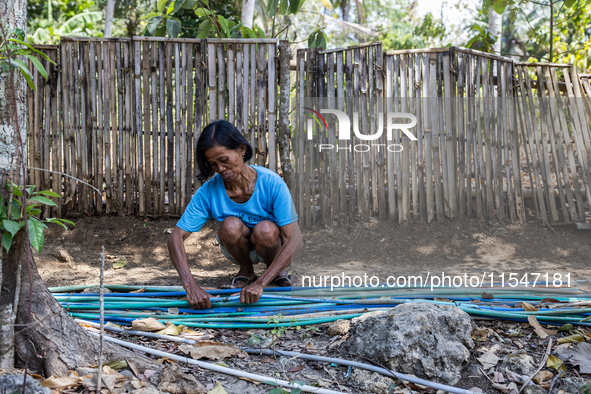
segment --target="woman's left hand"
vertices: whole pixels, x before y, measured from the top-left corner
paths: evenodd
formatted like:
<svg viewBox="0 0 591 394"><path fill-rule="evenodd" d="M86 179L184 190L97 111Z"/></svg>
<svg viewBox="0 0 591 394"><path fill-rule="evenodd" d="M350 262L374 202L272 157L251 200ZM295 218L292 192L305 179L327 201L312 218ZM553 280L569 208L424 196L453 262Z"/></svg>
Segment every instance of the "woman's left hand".
<svg viewBox="0 0 591 394"><path fill-rule="evenodd" d="M260 298L263 293L264 287L255 282L246 286L241 290L240 301L242 303L249 304L256 303Z"/></svg>

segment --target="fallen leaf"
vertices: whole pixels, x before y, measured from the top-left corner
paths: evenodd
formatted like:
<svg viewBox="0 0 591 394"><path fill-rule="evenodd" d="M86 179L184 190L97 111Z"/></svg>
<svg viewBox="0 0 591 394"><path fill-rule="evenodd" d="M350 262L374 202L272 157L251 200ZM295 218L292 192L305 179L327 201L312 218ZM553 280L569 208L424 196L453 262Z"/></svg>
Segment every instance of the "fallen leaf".
<svg viewBox="0 0 591 394"><path fill-rule="evenodd" d="M113 375L102 375L101 379L104 384L109 391L112 392L115 388L115 382L117 379L117 377Z"/></svg>
<svg viewBox="0 0 591 394"><path fill-rule="evenodd" d="M135 379L130 382L133 387L137 389L150 385L148 383L139 381L140 380Z"/></svg>
<svg viewBox="0 0 591 394"><path fill-rule="evenodd" d="M535 307L529 303L524 301L521 301L522 307L524 310L525 311L538 311L538 308Z"/></svg>
<svg viewBox="0 0 591 394"><path fill-rule="evenodd" d="M546 363L546 367L557 371L566 372L566 368L561 360L557 357L553 355L550 355Z"/></svg>
<svg viewBox="0 0 591 394"><path fill-rule="evenodd" d="M288 372L297 372L302 370L305 369L305 366L297 366L299 367L294 367L288 370Z"/></svg>
<svg viewBox="0 0 591 394"><path fill-rule="evenodd" d="M141 288L133 291L128 292L130 293L143 293L145 292L145 288Z"/></svg>
<svg viewBox="0 0 591 394"><path fill-rule="evenodd" d="M127 265L127 261L125 260L119 260L113 263L113 269L119 269L125 267Z"/></svg>
<svg viewBox="0 0 591 394"><path fill-rule="evenodd" d="M541 384L547 380L551 379L553 377L553 373L549 371L539 371L532 379L535 383L540 384Z"/></svg>
<svg viewBox="0 0 591 394"><path fill-rule="evenodd" d="M157 334L168 335L175 336L179 335L182 330L185 326L181 324L182 325L176 325L172 322L168 322L165 329L158 331L157 330Z"/></svg>
<svg viewBox="0 0 591 394"><path fill-rule="evenodd" d="M481 294L481 298L484 299L494 299L494 295L490 293L484 292Z"/></svg>
<svg viewBox="0 0 591 394"><path fill-rule="evenodd" d="M500 358L490 351L485 353L477 359L483 366L483 369L487 370L497 365L497 364L500 360Z"/></svg>
<svg viewBox="0 0 591 394"><path fill-rule="evenodd" d="M223 388L222 384L218 381L216 381L216 383L215 387L211 390L206 393L208 394L227 394L226 390Z"/></svg>
<svg viewBox="0 0 591 394"><path fill-rule="evenodd" d="M82 380L81 378L77 377L57 377L53 376L41 382L42 387L57 388L65 388L65 387L78 385Z"/></svg>
<svg viewBox="0 0 591 394"><path fill-rule="evenodd" d="M144 319L137 319L132 322L132 330L143 331L157 331L162 330L166 328L166 326L157 320L151 317Z"/></svg>
<svg viewBox="0 0 591 394"><path fill-rule="evenodd" d="M585 342L574 344L573 348L567 350L562 353L564 358L569 357L565 360L574 365L578 365L580 368L580 373L585 374L591 374L591 344Z"/></svg>
<svg viewBox="0 0 591 394"><path fill-rule="evenodd" d="M254 385L258 385L262 383L259 381L258 381L244 377L238 377L238 379L247 381L254 384Z"/></svg>
<svg viewBox="0 0 591 394"><path fill-rule="evenodd" d="M226 358L237 356L243 354L242 350L236 347L220 343L205 341L209 343L206 345L200 343L193 345L182 345L178 348L182 351L191 355L191 358L196 359L206 358L212 360L222 360Z"/></svg>
<svg viewBox="0 0 591 394"><path fill-rule="evenodd" d="M136 377L140 374L138 369L133 362L129 361L127 361L128 364L130 369L131 369L133 373Z"/></svg>
<svg viewBox="0 0 591 394"><path fill-rule="evenodd" d="M321 380L323 379L318 379L317 382L318 386L321 387L325 388L330 387L331 383L327 381Z"/></svg>
<svg viewBox="0 0 591 394"><path fill-rule="evenodd" d="M126 361L124 360L119 359L119 360L112 361L112 362L105 365L106 366L110 367L113 370L118 370L122 369L127 368L128 365Z"/></svg>
<svg viewBox="0 0 591 394"><path fill-rule="evenodd" d="M534 315L530 315L529 317L528 315L528 320L529 324L533 327L537 335L542 339L544 339L550 335L545 331L545 330L539 323Z"/></svg>
<svg viewBox="0 0 591 394"><path fill-rule="evenodd" d="M562 343L580 342L584 342L585 341L585 337L581 334L574 334L569 336L557 339L557 343L563 344Z"/></svg>
<svg viewBox="0 0 591 394"><path fill-rule="evenodd" d="M504 375L499 371L495 371L492 379L494 383L503 383L506 381Z"/></svg>
<svg viewBox="0 0 591 394"><path fill-rule="evenodd" d="M574 328L572 324L568 323L560 327L558 330L560 332L571 330Z"/></svg>

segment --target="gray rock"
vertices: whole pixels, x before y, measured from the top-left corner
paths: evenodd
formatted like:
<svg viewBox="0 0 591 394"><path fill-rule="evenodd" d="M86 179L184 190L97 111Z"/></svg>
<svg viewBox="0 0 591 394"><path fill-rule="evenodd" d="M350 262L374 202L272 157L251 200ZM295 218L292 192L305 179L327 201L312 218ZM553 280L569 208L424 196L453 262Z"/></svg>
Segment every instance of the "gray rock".
<svg viewBox="0 0 591 394"><path fill-rule="evenodd" d="M521 350L504 356L501 362L501 368L506 368L516 373L524 375L528 375L536 369L535 363L532 357L528 355L525 351Z"/></svg>
<svg viewBox="0 0 591 394"><path fill-rule="evenodd" d="M461 369L467 362L470 355L469 348L473 347L472 333L473 323L469 315L456 307L439 305L428 303L409 303L384 311L367 313L354 320L347 344L350 352L358 356L373 360L393 370L446 384L455 384L461 377Z"/></svg>
<svg viewBox="0 0 591 394"><path fill-rule="evenodd" d="M329 324L328 331L329 335L333 336L338 335L345 335L349 332L350 328L350 320L339 319L335 321L334 321Z"/></svg>
<svg viewBox="0 0 591 394"><path fill-rule="evenodd" d="M357 392L364 393L387 394L395 392L398 387L394 380L377 373L359 369L354 369L351 375L350 380L351 384L357 389Z"/></svg>
<svg viewBox="0 0 591 394"><path fill-rule="evenodd" d="M568 377L561 380L560 388L564 391L570 393L582 393L591 392L591 379L586 379L578 377Z"/></svg>
<svg viewBox="0 0 591 394"><path fill-rule="evenodd" d="M130 391L130 394L161 394L161 391L159 390L155 387L151 385L150 386L139 388L141 389L136 389L132 391Z"/></svg>
<svg viewBox="0 0 591 394"><path fill-rule="evenodd" d="M538 385L533 384L535 385L529 384L531 385L526 386L523 391L524 394L547 394L547 390L546 390Z"/></svg>
<svg viewBox="0 0 591 394"><path fill-rule="evenodd" d="M183 372L181 367L177 365L170 365L160 371L160 382L158 386L158 389L164 392L168 392L174 394L205 394L207 391L203 385L203 384L196 380L194 376Z"/></svg>
<svg viewBox="0 0 591 394"><path fill-rule="evenodd" d="M51 253L53 257L55 257L58 261L63 262L70 264L74 261L72 257L65 249L61 248L57 248Z"/></svg>
<svg viewBox="0 0 591 394"><path fill-rule="evenodd" d="M4 375L0 376L0 393L21 393L22 391L24 378L22 374L18 375ZM27 375L25 391L28 394L50 394L51 390L48 388L42 387L38 381Z"/></svg>

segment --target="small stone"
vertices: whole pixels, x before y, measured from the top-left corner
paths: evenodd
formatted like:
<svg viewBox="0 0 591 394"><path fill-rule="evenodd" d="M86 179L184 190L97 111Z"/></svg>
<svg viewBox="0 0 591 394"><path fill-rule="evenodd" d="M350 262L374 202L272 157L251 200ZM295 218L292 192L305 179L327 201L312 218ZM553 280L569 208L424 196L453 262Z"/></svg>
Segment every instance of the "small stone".
<svg viewBox="0 0 591 394"><path fill-rule="evenodd" d="M52 256L56 258L58 261L70 264L74 261L71 255L65 249L61 248L57 248L52 252Z"/></svg>
<svg viewBox="0 0 591 394"><path fill-rule="evenodd" d="M533 358L526 353L522 350L515 352L510 354L504 357L501 364L501 368L506 368L514 372L524 375L528 375L536 369L536 367Z"/></svg>
<svg viewBox="0 0 591 394"><path fill-rule="evenodd" d="M562 379L560 388L565 391L571 393L580 393L591 392L591 379L587 379L578 377L569 377Z"/></svg>
<svg viewBox="0 0 591 394"><path fill-rule="evenodd" d="M159 378L161 383L157 386L159 390L175 394L205 394L207 391L201 382L197 381L193 375L185 374L180 366L176 365L170 365L161 370Z"/></svg>
<svg viewBox="0 0 591 394"><path fill-rule="evenodd" d="M23 382L24 378L22 374L18 375L6 375L0 376L0 393L21 393L23 390ZM48 388L42 387L40 383L36 380L30 377L26 378L26 387L24 391L29 394L50 394L51 390Z"/></svg>
<svg viewBox="0 0 591 394"><path fill-rule="evenodd" d="M150 386L140 388L129 392L131 393L129 394L159 394L162 392L161 391L152 385L148 385Z"/></svg>
<svg viewBox="0 0 591 394"><path fill-rule="evenodd" d="M82 291L84 293L98 294L100 291L100 287L96 286L97 287L91 287L87 288ZM108 293L112 293L110 292L112 291L107 288L103 288L103 292L104 294Z"/></svg>
<svg viewBox="0 0 591 394"><path fill-rule="evenodd" d="M524 388L523 393L526 394L547 394L547 390L544 389L538 385L532 384L530 384Z"/></svg>
<svg viewBox="0 0 591 394"><path fill-rule="evenodd" d="M474 392L475 393L483 393L485 392L481 389L477 387L473 387L469 389L471 390L470 391Z"/></svg>
<svg viewBox="0 0 591 394"><path fill-rule="evenodd" d="M328 327L328 331L329 335L333 336L338 335L347 335L350 329L351 323L349 320L340 319L330 323Z"/></svg>
<svg viewBox="0 0 591 394"><path fill-rule="evenodd" d="M351 384L357 388L357 392L363 393L386 394L396 392L397 386L394 380L377 373L359 369L354 369L351 375Z"/></svg>

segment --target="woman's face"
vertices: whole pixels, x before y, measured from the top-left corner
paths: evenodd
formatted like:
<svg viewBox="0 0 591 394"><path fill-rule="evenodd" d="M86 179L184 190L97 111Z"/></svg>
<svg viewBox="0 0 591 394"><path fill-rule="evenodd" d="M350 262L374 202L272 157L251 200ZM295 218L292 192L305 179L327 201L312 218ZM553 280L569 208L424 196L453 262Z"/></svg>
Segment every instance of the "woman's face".
<svg viewBox="0 0 591 394"><path fill-rule="evenodd" d="M243 157L247 149L242 144L236 149L229 149L221 145L215 145L204 152L206 161L212 170L220 175L225 180L229 180L236 179L241 173L244 163Z"/></svg>

